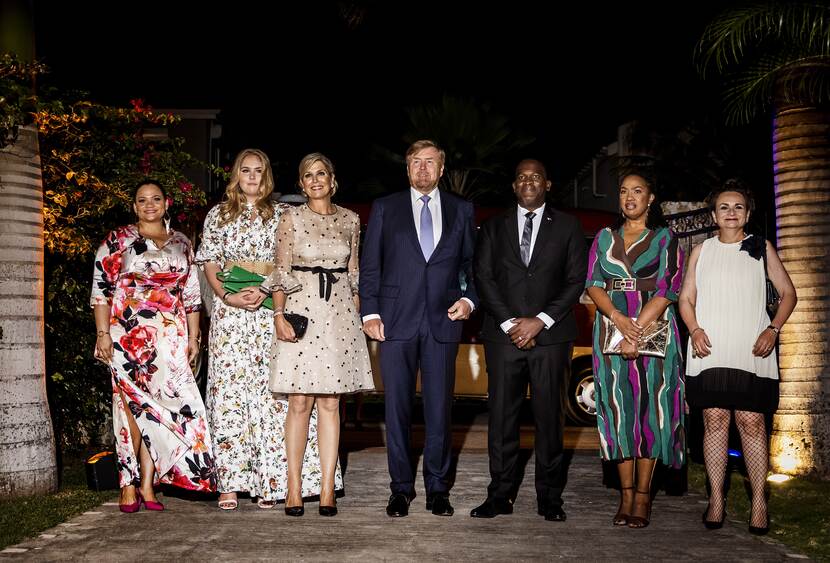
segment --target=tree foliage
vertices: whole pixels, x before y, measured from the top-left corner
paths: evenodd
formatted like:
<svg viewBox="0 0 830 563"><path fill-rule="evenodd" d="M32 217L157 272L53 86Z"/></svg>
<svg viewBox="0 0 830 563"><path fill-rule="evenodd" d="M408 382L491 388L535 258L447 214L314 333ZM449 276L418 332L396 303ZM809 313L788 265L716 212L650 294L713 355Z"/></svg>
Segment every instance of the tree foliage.
<svg viewBox="0 0 830 563"><path fill-rule="evenodd" d="M733 123L748 123L759 114L766 112L772 104L787 106L806 104L821 104L830 102L830 5L823 2L768 2L752 3L725 11L706 27L696 49L696 58L699 71L704 78L713 73L724 76L726 80L724 99L727 120Z"/></svg>
<svg viewBox="0 0 830 563"><path fill-rule="evenodd" d="M145 134L150 130L157 133L179 122L178 116L154 111L141 100L132 100L129 107L112 107L91 102L86 95L70 96L50 89L36 96L31 92L31 80L48 69L40 65L21 65L11 54L0 57L0 95L11 92L5 99L0 118L10 141L16 128L28 122L34 122L38 129L43 177L44 236L46 273L46 318L47 382L50 404L58 438L63 445L72 446L99 438L111 401L111 384L107 370L92 359L95 331L89 300L94 253L107 232L117 226L133 221L131 190L142 178L153 178L164 187L170 200L173 225L188 233L194 232L200 209L206 202L205 191L185 178L183 170L204 165L182 149L184 139ZM223 171L213 168L212 173L224 175Z"/></svg>

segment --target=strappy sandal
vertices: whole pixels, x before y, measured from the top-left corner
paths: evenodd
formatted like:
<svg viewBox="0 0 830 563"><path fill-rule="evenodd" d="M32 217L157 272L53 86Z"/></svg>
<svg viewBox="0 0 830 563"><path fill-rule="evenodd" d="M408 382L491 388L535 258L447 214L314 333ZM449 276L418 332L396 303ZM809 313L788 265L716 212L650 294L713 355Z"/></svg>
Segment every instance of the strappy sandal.
<svg viewBox="0 0 830 563"><path fill-rule="evenodd" d="M232 511L237 509L238 505L238 499L235 498L231 499L223 499L218 501L217 505L221 510L228 511Z"/></svg>
<svg viewBox="0 0 830 563"><path fill-rule="evenodd" d="M646 515L645 517L630 515L628 517L628 528L646 528L650 523L650 517L652 505L651 496L651 491L642 491L638 489L635 489L635 496L638 494L643 495L647 495L648 499Z"/></svg>
<svg viewBox="0 0 830 563"><path fill-rule="evenodd" d="M629 515L623 512L623 491L632 490L635 488L633 487L620 487L620 500L618 510L613 518L612 523L613 526L624 526L628 525L629 520Z"/></svg>
<svg viewBox="0 0 830 563"><path fill-rule="evenodd" d="M267 500L260 497L257 501L257 506L261 509L265 510L269 510L274 508L276 504L276 500Z"/></svg>

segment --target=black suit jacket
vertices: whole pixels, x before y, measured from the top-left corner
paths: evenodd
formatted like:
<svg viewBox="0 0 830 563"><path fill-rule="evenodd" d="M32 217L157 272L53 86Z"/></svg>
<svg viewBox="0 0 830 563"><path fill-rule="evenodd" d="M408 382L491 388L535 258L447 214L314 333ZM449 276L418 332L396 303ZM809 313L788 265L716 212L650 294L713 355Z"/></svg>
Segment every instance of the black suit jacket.
<svg viewBox="0 0 830 563"><path fill-rule="evenodd" d="M577 328L572 309L584 289L587 267L587 246L577 218L555 210L547 203L544 211L529 265L525 266L521 259L519 247L519 235L516 206L484 223L478 235L474 265L476 286L484 315L481 340L509 344L511 339L498 326L511 317L533 317L543 311L555 321L551 329L543 329L536 338L537 346L573 341L577 335Z"/></svg>

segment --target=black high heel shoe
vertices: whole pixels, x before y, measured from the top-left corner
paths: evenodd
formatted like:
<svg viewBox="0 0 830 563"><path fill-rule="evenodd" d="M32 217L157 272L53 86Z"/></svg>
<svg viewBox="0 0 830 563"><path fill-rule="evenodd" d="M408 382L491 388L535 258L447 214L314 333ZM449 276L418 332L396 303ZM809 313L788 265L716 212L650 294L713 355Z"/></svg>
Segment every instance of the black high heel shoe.
<svg viewBox="0 0 830 563"><path fill-rule="evenodd" d="M769 513L767 511L766 520L766 525L763 527L757 527L750 524L748 527L748 531L752 534L758 536L762 536L766 535L769 531L769 525L770 521L769 517ZM750 512L750 523L752 520L752 516Z"/></svg>
<svg viewBox="0 0 830 563"><path fill-rule="evenodd" d="M320 505L318 510L320 516L331 517L336 516L338 512L337 505L332 506L328 506Z"/></svg>
<svg viewBox="0 0 830 563"><path fill-rule="evenodd" d="M286 505L284 509L286 515L293 517L300 517L304 515L304 506L301 502L301 504L297 506L290 506L290 507Z"/></svg>
<svg viewBox="0 0 830 563"><path fill-rule="evenodd" d="M724 507L722 515L720 521L711 521L707 519L707 517L709 510L708 504L702 516L702 520L706 528L712 530L721 529L725 521L726 515L726 508Z"/></svg>

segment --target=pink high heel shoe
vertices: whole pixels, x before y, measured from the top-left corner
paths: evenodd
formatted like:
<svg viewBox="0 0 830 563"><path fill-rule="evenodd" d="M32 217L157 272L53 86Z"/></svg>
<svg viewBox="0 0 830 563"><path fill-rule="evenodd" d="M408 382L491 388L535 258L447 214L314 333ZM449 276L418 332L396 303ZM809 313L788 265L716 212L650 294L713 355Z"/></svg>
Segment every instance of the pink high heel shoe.
<svg viewBox="0 0 830 563"><path fill-rule="evenodd" d="M162 503L155 501L151 501L145 500L139 493L139 497L146 510L151 511L163 511L165 507Z"/></svg>
<svg viewBox="0 0 830 563"><path fill-rule="evenodd" d="M126 504L119 504L119 510L124 513L135 513L139 511L144 498L142 496L139 492L136 491L137 499L134 503Z"/></svg>

